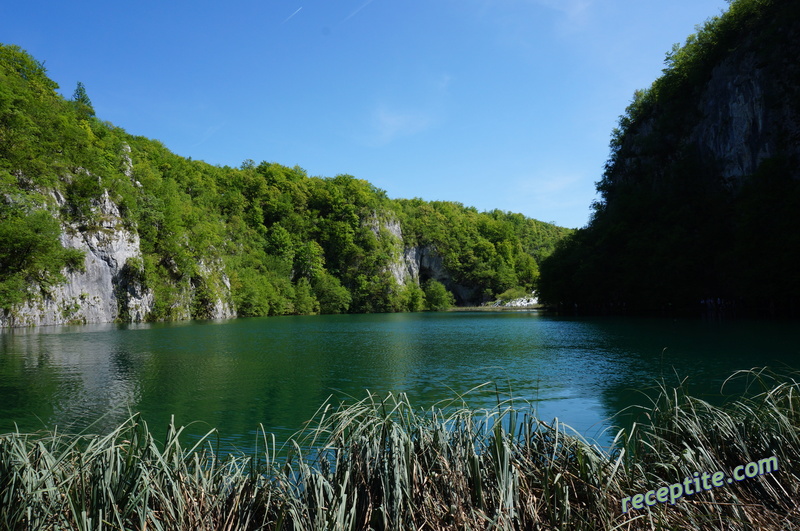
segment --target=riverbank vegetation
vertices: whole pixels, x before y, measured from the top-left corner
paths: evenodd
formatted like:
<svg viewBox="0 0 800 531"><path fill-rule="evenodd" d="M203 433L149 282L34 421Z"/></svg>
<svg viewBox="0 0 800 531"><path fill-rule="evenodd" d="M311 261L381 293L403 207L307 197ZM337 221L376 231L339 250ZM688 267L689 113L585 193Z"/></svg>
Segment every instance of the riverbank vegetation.
<svg viewBox="0 0 800 531"><path fill-rule="evenodd" d="M0 529L296 529L690 529L788 529L800 527L800 513L795 502L800 492L800 385L795 380L770 376L755 370L733 375L762 390L719 408L665 385L631 430L620 430L611 453L589 444L557 422L545 424L527 409L505 403L490 411L476 411L460 406L417 411L404 396L372 397L345 406L324 405L305 431L278 451L273 437L263 435L253 455L217 455L214 431L189 448L181 444L181 428L171 427L163 443L154 440L145 423L136 416L105 437L12 433L0 437ZM770 456L776 456L779 470L682 498L675 504L663 503L622 513L622 499L682 481L696 473L724 471Z"/></svg>
<svg viewBox="0 0 800 531"><path fill-rule="evenodd" d="M232 307L239 316L421 310L448 306L451 298L438 292L442 284L459 304L478 303L517 285L530 291L538 281L538 264L569 230L509 212L481 212L454 202L392 199L368 182L345 174L332 177L309 176L301 167L246 160L239 168L216 166L176 155L156 140L131 135L95 115L88 88L79 83L71 99L62 97L41 63L15 45L0 45L0 220L5 230L0 230L0 308L10 310L19 303L47 295L49 287L63 280L60 270L81 265L80 257L60 247L59 230L85 233L126 229L140 239L141 257L131 257L124 270L129 284L139 285L154 296L148 320L172 320L190 313L193 318L209 318L220 301ZM391 272L407 270L403 255L409 248L425 254L433 266L420 268L417 278L404 282Z"/></svg>

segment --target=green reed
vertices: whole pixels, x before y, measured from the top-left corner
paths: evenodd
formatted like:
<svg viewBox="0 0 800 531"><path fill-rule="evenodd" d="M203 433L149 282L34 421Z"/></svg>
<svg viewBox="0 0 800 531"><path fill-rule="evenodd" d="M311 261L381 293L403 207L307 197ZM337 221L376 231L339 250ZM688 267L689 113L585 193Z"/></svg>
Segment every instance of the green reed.
<svg viewBox="0 0 800 531"><path fill-rule="evenodd" d="M229 454L221 458L214 446L215 430L187 448L180 441L183 429L171 424L164 442L155 441L145 422L135 415L106 436L10 433L0 436L0 529L27 530L73 529L200 530L289 529L295 530L366 529L786 529L800 526L798 461L800 449L800 384L756 370L736 374L763 388L754 396L719 408L686 394L683 387L661 387L659 396L643 412L646 422L618 432L610 452L591 444L559 422L543 423L526 408L500 402L491 410L473 410L466 407L415 409L405 395L373 396L348 405L323 404L306 429L281 447L261 429L257 455ZM622 498L682 480L696 472L724 470L771 455L778 456L780 471L683 498L674 505L665 504L621 513Z"/></svg>

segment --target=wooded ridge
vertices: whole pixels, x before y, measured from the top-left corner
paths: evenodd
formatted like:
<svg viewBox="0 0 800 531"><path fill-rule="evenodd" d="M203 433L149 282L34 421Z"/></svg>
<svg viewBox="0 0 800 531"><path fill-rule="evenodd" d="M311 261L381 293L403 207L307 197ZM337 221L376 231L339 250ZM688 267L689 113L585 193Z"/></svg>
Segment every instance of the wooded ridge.
<svg viewBox="0 0 800 531"><path fill-rule="evenodd" d="M800 231L800 37L800 3L788 0L734 0L723 15L709 19L683 46L676 45L666 56L664 74L645 90L637 91L612 135L610 157L597 187L600 196L588 225L560 243L556 252L542 264L541 299L555 306L605 312L666 310L749 311L764 314L796 314L800 297Z"/></svg>
<svg viewBox="0 0 800 531"><path fill-rule="evenodd" d="M320 313L409 311L446 308L454 303L475 305L513 289L531 293L538 281L538 264L570 230L504 211L481 212L454 202L392 199L368 182L349 175L313 178L301 168L248 160L236 169L177 156L158 141L130 134L96 116L86 88L80 82L70 100L60 95L41 63L15 45L0 46L0 326L123 321L141 321Z"/></svg>

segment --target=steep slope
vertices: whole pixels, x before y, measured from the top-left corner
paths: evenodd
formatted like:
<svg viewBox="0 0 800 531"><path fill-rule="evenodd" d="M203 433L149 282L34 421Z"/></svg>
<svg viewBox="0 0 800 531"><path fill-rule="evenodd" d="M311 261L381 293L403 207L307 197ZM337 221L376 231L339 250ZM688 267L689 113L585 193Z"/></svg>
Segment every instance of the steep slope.
<svg viewBox="0 0 800 531"><path fill-rule="evenodd" d="M542 267L542 297L549 303L611 311L689 308L722 304L727 307L792 310L800 300L800 278L796 266L800 257L800 239L796 230L800 216L800 3L786 0L736 0L724 15L711 19L681 47L675 47L667 56L665 73L647 90L637 92L611 139L611 156L597 188L601 195L590 224L564 243Z"/></svg>
<svg viewBox="0 0 800 531"><path fill-rule="evenodd" d="M214 166L175 155L157 141L127 134L123 129L97 119L86 90L80 83L71 101L60 96L40 63L16 46L0 45L0 327L29 325L349 312L412 311L446 306L452 296L459 304L476 304L512 287L533 290L538 278L538 262L568 230L500 211L482 213L455 203L393 200L367 182L345 174L330 178L309 177L302 168L247 160L238 168Z"/></svg>

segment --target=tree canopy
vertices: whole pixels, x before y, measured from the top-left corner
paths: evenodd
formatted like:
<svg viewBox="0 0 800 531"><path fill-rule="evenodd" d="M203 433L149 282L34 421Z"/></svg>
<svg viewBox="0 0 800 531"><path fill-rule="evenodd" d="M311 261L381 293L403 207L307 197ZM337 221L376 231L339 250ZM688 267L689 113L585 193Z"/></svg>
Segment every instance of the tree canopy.
<svg viewBox="0 0 800 531"><path fill-rule="evenodd" d="M452 303L452 290L461 287L473 294L475 303L516 286L533 289L538 280L538 264L568 230L504 211L481 212L456 203L389 199L386 193L364 180L345 174L329 177L309 176L301 167L245 160L240 167L216 166L178 156L157 141L131 134L97 117L83 83L78 83L70 101L63 98L40 64L17 46L0 45L0 196L5 203L0 212L8 220L0 234L9 255L0 256L0 291L0 306L9 307L37 294L34 288L21 297L13 286L40 284L46 290L76 258L57 241L61 230L97 231L102 226L98 206L105 193L119 207L124 227L139 234L142 260L128 265L155 298L149 320L176 319L188 305L193 317L208 317L215 300L227 297L240 316L354 312L415 311L444 307ZM403 249L389 227L400 226L406 246L422 246L441 257L451 279L447 283L429 284L427 275L401 286L392 273L392 265L402 261ZM11 249L25 248L25 259Z"/></svg>
<svg viewBox="0 0 800 531"><path fill-rule="evenodd" d="M590 224L558 243L555 252L541 264L541 298L549 303L606 311L697 309L703 300L750 309L777 308L795 312L800 298L800 277L796 272L800 243L796 228L800 220L800 148L795 133L800 125L800 38L800 4L786 0L734 0L726 13L708 20L681 46L675 46L666 56L664 73L648 89L637 91L612 135L610 156L597 187L599 194ZM725 168L730 165L729 152L748 150L748 156L758 163L752 172L731 178ZM763 120L763 131L744 140L741 131L733 129L734 112L762 113L746 122L752 130ZM743 110L736 110L745 88L755 86ZM730 98L731 104L713 113L709 110Z"/></svg>

